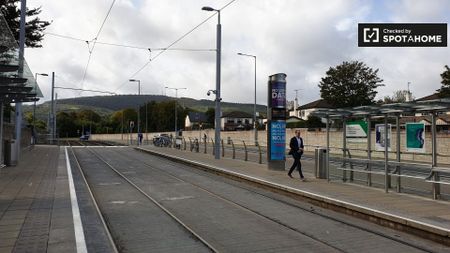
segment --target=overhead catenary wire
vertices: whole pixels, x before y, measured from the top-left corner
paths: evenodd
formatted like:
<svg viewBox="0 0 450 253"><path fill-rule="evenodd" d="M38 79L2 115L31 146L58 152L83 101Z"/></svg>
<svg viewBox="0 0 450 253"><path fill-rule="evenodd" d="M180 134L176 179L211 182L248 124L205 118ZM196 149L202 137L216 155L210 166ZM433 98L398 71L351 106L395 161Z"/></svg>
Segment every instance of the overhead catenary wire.
<svg viewBox="0 0 450 253"><path fill-rule="evenodd" d="M166 50L173 51L190 51L199 52L206 51L204 52L212 51L216 51L216 49L187 48L155 48L138 46L123 44L114 43L97 41L96 42L97 45L102 45L127 48L143 50L160 51ZM55 36L53 37L58 37L71 40L78 41L84 43L88 42L87 41L87 40L70 36L47 32L46 35Z"/></svg>
<svg viewBox="0 0 450 253"><path fill-rule="evenodd" d="M193 28L184 34L166 47L166 49L161 51L156 55L148 61L129 77L127 80L133 78L149 65L152 62L162 54L167 51L173 46L182 40L198 28L216 15L217 15L217 12L215 12L210 16L208 17ZM232 0L219 9L219 11L221 11L236 1L237 0ZM128 81L126 81L120 85L114 92L115 92L124 86Z"/></svg>
<svg viewBox="0 0 450 253"><path fill-rule="evenodd" d="M96 90L86 89L74 88L68 87L64 87L56 86L53 88L62 89L78 91L84 91L98 93L108 94L113 95L117 95L117 93L105 91Z"/></svg>
<svg viewBox="0 0 450 253"><path fill-rule="evenodd" d="M88 60L86 65L84 71L81 83L81 87L83 87L83 86L86 76L88 68L89 67L92 56L96 43L97 40L105 24L107 19L109 16L114 5L116 1L117 0L113 0L103 21L95 37L91 42L93 42L93 45L91 49L89 46L90 41L86 41L87 45L88 43L89 55Z"/></svg>

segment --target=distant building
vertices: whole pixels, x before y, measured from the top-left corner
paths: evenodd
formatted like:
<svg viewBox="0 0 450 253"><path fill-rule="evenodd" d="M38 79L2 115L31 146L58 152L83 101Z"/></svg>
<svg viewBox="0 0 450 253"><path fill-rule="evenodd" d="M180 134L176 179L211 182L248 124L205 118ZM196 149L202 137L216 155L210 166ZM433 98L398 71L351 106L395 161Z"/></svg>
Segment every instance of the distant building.
<svg viewBox="0 0 450 253"><path fill-rule="evenodd" d="M198 112L189 112L185 119L185 129L187 130L200 129L200 127L202 124L207 122L207 118L205 114L206 113Z"/></svg>
<svg viewBox="0 0 450 253"><path fill-rule="evenodd" d="M330 104L323 99L319 99L319 100L314 101L306 104L299 107L298 108L297 113L298 111L298 115L293 115L291 116L295 116L303 120L307 120L309 115L313 112L318 110L321 109L329 109L336 108Z"/></svg>
<svg viewBox="0 0 450 253"><path fill-rule="evenodd" d="M232 112L223 113L222 117L221 118L221 130L228 131L244 130L248 130L253 129L253 115L245 112L236 111L232 111ZM263 120L260 116L257 119L258 124L263 124Z"/></svg>

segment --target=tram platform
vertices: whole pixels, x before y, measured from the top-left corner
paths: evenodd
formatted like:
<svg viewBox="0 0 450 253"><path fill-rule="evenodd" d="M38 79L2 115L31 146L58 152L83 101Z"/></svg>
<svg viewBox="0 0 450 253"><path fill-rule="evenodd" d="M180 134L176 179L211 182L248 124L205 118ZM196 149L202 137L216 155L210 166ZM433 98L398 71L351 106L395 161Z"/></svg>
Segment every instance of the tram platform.
<svg viewBox="0 0 450 253"><path fill-rule="evenodd" d="M67 172L64 160L60 161L60 149L56 146L36 146L32 149L24 149L18 166L2 168L0 172L0 252L75 252L76 248L69 192L69 186L67 180Z"/></svg>
<svg viewBox="0 0 450 253"><path fill-rule="evenodd" d="M84 184L74 170L69 178L67 156L64 147L37 145L32 148L23 149L18 166L12 167L5 167L0 169L0 253L19 252L87 252L83 248L93 252L112 252L107 240L103 239L105 233L103 225L99 222ZM86 232L94 231L96 236L89 238L85 242L81 239ZM79 206L78 213L74 209L74 201ZM82 219L85 228L79 227ZM89 240L96 241L89 245Z"/></svg>
<svg viewBox="0 0 450 253"><path fill-rule="evenodd" d="M267 165L251 162L226 158L215 160L215 156L169 148L162 148L148 145L135 148L143 151L195 166L205 170L211 170L219 174L255 184L310 202L310 203L373 221L375 223L411 233L450 245L450 202L434 200L424 197L409 194L392 192L386 193L381 189L346 183L329 182L325 179L317 179L310 173L304 173L307 179L304 183L300 180L297 172L292 173L298 177L292 179L287 176L287 171L276 171L267 169ZM310 168L305 171L311 171L315 163L306 161L302 166ZM287 161L286 167L290 166Z"/></svg>

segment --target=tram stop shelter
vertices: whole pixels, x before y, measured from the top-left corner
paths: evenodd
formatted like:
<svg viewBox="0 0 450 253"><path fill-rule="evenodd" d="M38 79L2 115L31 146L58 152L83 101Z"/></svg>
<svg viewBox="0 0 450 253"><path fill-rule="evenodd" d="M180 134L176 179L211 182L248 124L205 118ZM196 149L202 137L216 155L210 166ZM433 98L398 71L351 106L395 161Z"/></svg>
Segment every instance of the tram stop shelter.
<svg viewBox="0 0 450 253"><path fill-rule="evenodd" d="M375 174L378 178L384 178L384 189L387 194L391 184L391 177L396 178L396 182L397 193L402 191L401 183L402 179L417 180L421 180L420 184L432 184L432 190L433 199L437 199L441 198L441 187L448 187L450 184L450 169L446 166L438 165L437 138L436 123L438 116L450 112L450 98L379 105L359 106L350 108L334 109L320 109L311 114L326 119L326 177L330 182L330 150L337 147L330 147L330 125L332 121L342 123L343 128L342 141L342 148L338 148L342 154L342 158L338 158L334 157L332 163L338 164L337 169L344 182L347 181L347 172L352 180L355 172L366 176L367 185L372 186L372 178ZM400 121L402 117L411 117L411 115L426 115L431 116L430 124L431 132L431 162L419 163L402 159L402 154L414 153L414 151L401 151L401 128ZM364 120L367 124L367 139L363 141L368 143L364 151L368 153L366 157L352 157L348 147L347 124L353 120ZM377 131L378 139L381 137L384 143L384 160L380 159L374 159L372 153L374 152L373 148L371 129L371 121L378 121L386 130L381 135ZM395 159L389 159L390 147L386 144L389 140L388 135L390 135L388 125L388 121L395 121L396 130L396 135L392 137L396 144L396 148L392 147L395 154ZM404 138L408 137L406 129ZM404 143L408 140L403 140Z"/></svg>
<svg viewBox="0 0 450 253"><path fill-rule="evenodd" d="M3 146L3 125L4 121L3 114L5 104L15 103L32 102L38 101L40 97L43 97L41 90L40 90L32 73L25 60L24 59L22 65L19 58L19 46L12 33L3 15L0 14L0 164L3 164L4 153ZM16 123L21 123L22 119L16 119ZM16 146L21 140L15 140Z"/></svg>

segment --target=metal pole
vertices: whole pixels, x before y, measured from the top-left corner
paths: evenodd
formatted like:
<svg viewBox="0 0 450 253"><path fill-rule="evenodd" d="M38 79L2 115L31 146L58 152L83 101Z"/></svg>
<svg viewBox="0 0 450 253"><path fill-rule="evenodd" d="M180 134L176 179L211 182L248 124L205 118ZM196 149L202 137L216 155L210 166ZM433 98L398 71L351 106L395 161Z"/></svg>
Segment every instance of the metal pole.
<svg viewBox="0 0 450 253"><path fill-rule="evenodd" d="M18 72L19 78L23 78L24 66L24 52L25 40L26 4L26 0L21 0L21 9L20 22L19 45L19 70ZM15 107L16 107L15 136L16 142L15 149L16 147L17 161L18 162L20 156L20 151L22 123L22 103L18 102Z"/></svg>
<svg viewBox="0 0 450 253"><path fill-rule="evenodd" d="M384 152L385 164L385 193L388 193L389 182L388 167L388 147L387 143L388 139L388 122L387 113L384 117L384 130L385 128L384 134L384 138L385 148Z"/></svg>
<svg viewBox="0 0 450 253"><path fill-rule="evenodd" d="M343 121L343 157L345 160L346 156L346 151L347 147L346 138L346 119L344 116ZM342 178L343 182L346 182L347 178L346 177L346 170L343 170L343 176ZM346 165L346 162L343 163ZM346 169L346 166L345 167Z"/></svg>
<svg viewBox="0 0 450 253"><path fill-rule="evenodd" d="M36 111L36 96L33 105L33 112L32 129L32 144L35 145L36 141L36 135L35 137L36 131L35 119ZM37 90L37 79L38 73L35 73L35 93Z"/></svg>
<svg viewBox="0 0 450 253"><path fill-rule="evenodd" d="M4 164L3 146L3 130L4 112L4 105L2 100L0 103L0 164Z"/></svg>
<svg viewBox="0 0 450 253"><path fill-rule="evenodd" d="M140 132L141 134L140 123L140 105L138 105L138 125L137 129L138 135L139 136ZM138 95L140 98L140 80L138 80ZM138 138L137 145L140 145L139 141L139 137Z"/></svg>
<svg viewBox="0 0 450 253"><path fill-rule="evenodd" d="M146 111L145 109L146 113L146 130L145 128L146 134L146 141L148 146L148 103L147 101L145 107Z"/></svg>
<svg viewBox="0 0 450 253"><path fill-rule="evenodd" d="M371 141L371 123L370 116L367 116L366 120L367 122L368 127L367 138L367 157L369 161L368 162L367 168L369 172L367 175L367 185L370 186L372 185L371 174L371 151L372 153L371 146L372 146Z"/></svg>
<svg viewBox="0 0 450 253"><path fill-rule="evenodd" d="M437 157L436 128L436 114L434 111L431 115L431 119L432 123L431 127L432 137L432 167L436 167L437 165ZM438 198L440 194L440 185L437 183L433 183L433 199L438 199ZM439 181L439 176L437 171L436 173L435 171L433 180L435 181Z"/></svg>
<svg viewBox="0 0 450 253"><path fill-rule="evenodd" d="M178 89L175 89L176 94L175 105L175 125L174 129L175 131L175 139L177 136L177 95Z"/></svg>
<svg viewBox="0 0 450 253"><path fill-rule="evenodd" d="M329 116L327 116L326 121L326 129L327 133L326 142L327 147L326 164L327 180L329 183L330 179L330 169L329 165L330 149L330 129Z"/></svg>
<svg viewBox="0 0 450 253"><path fill-rule="evenodd" d="M401 161L401 154L400 150L401 146L400 140L401 142L400 129L400 117L398 114L396 117L396 161L399 162ZM401 192L401 177L399 176L397 176L397 192ZM398 175L401 175L401 167L399 166L396 168Z"/></svg>
<svg viewBox="0 0 450 253"><path fill-rule="evenodd" d="M221 126L220 122L221 112L221 107L220 103L221 97L221 93L220 89L221 83L221 33L220 14L220 10L217 10L218 16L217 32L216 45L217 46L216 53L216 89L215 122L215 159L220 159L220 142L221 138L220 136Z"/></svg>
<svg viewBox="0 0 450 253"><path fill-rule="evenodd" d="M53 121L54 125L54 129L55 139L57 139L57 121L56 123L57 119L56 115L57 107L57 99L58 95L56 92L55 97L55 102L54 100L55 106L54 104L55 109L53 110L55 110L54 123ZM90 130L91 132L91 127ZM90 134L91 136L91 133Z"/></svg>
<svg viewBox="0 0 450 253"><path fill-rule="evenodd" d="M54 124L55 116L54 99L55 81L55 72L52 72L52 81L51 98L51 134L52 142L54 141L55 137L55 131ZM84 132L83 133L84 135Z"/></svg>
<svg viewBox="0 0 450 253"><path fill-rule="evenodd" d="M123 129L124 119L124 110L122 110L121 126L121 139L123 142L123 133L124 127Z"/></svg>
<svg viewBox="0 0 450 253"><path fill-rule="evenodd" d="M254 56L255 73L253 74L255 75L254 78L255 85L254 96L254 127L254 131L255 145L258 145L258 133L256 119L256 87L257 89L256 82L256 56Z"/></svg>

